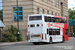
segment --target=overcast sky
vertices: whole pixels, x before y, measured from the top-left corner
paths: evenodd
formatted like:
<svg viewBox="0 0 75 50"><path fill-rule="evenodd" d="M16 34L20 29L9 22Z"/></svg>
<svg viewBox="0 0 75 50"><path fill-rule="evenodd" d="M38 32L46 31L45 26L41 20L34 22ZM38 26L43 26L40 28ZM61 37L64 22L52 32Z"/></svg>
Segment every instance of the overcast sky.
<svg viewBox="0 0 75 50"><path fill-rule="evenodd" d="M71 8L75 7L75 0L68 0L68 8ZM3 9L1 8L2 4L0 3L0 9ZM2 2L2 0L0 0L0 2Z"/></svg>
<svg viewBox="0 0 75 50"><path fill-rule="evenodd" d="M1 3L3 1L1 0L0 0Z"/></svg>
<svg viewBox="0 0 75 50"><path fill-rule="evenodd" d="M0 0L0 9L2 9L2 2L1 4L2 0Z"/></svg>
<svg viewBox="0 0 75 50"><path fill-rule="evenodd" d="M68 0L68 8L72 8L75 7L75 0Z"/></svg>

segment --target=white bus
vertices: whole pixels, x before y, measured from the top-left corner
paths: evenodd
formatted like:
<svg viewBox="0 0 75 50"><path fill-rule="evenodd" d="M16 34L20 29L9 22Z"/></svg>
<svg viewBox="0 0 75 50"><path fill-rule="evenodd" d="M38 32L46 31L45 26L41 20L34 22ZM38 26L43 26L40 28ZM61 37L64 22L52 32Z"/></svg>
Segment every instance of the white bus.
<svg viewBox="0 0 75 50"><path fill-rule="evenodd" d="M44 42L48 43L59 42L63 42L68 40L68 39L67 37L65 41L65 38L66 36L63 31L64 25L63 23L57 23L56 21L54 22L55 19L53 15L49 15L39 14L32 14L34 15L29 15L28 18L28 42L32 42L34 44L38 44ZM56 19L57 21L57 18ZM64 37L64 35L65 35L65 36Z"/></svg>

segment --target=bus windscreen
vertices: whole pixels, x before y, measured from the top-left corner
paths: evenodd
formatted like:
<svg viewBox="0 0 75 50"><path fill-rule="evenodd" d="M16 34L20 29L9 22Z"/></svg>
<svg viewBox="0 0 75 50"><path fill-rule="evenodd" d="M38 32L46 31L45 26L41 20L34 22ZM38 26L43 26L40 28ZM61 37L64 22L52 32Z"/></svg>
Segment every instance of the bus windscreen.
<svg viewBox="0 0 75 50"><path fill-rule="evenodd" d="M29 21L36 20L42 20L42 16L30 16L29 19Z"/></svg>

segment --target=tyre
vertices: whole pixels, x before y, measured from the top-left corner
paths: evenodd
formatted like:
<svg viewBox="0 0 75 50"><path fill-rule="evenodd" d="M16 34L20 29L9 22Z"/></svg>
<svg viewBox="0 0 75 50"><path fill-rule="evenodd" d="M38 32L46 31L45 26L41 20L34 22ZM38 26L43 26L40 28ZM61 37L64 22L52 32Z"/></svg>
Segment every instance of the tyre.
<svg viewBox="0 0 75 50"><path fill-rule="evenodd" d="M61 44L62 43L64 43L64 38L63 36Z"/></svg>

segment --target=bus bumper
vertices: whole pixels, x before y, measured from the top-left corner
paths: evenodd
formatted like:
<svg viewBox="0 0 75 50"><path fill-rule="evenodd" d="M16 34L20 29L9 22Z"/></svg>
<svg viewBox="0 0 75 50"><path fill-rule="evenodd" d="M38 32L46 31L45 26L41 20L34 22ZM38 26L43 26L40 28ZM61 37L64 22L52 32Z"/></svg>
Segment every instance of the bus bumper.
<svg viewBox="0 0 75 50"><path fill-rule="evenodd" d="M44 40L28 40L28 42L47 42Z"/></svg>

